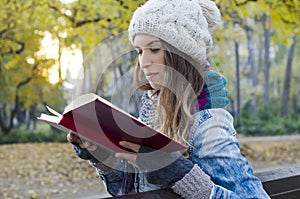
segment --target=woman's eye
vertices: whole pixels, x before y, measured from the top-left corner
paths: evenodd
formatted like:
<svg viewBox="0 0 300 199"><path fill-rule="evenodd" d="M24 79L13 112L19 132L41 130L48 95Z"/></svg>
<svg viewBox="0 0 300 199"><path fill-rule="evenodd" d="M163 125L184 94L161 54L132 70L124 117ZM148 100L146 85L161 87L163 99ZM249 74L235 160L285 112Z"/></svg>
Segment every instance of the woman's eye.
<svg viewBox="0 0 300 199"><path fill-rule="evenodd" d="M161 48L152 48L150 49L152 53L153 51L155 53L161 50Z"/></svg>
<svg viewBox="0 0 300 199"><path fill-rule="evenodd" d="M162 49L159 47L155 48L151 48L145 49L151 52L152 53L156 53L160 51ZM144 52L143 51L142 49L136 49L137 54L140 55Z"/></svg>

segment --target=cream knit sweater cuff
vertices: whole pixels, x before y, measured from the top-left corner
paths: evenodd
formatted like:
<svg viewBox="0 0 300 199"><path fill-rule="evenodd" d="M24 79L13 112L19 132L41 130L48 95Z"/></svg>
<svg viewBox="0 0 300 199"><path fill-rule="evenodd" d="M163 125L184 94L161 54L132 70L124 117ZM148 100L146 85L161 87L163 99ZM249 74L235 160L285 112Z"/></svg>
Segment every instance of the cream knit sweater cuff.
<svg viewBox="0 0 300 199"><path fill-rule="evenodd" d="M198 165L194 165L190 172L185 175L181 180L177 181L173 187L172 188L174 192L178 194L184 198L191 199L209 199L213 188L213 184L208 175L204 173Z"/></svg>

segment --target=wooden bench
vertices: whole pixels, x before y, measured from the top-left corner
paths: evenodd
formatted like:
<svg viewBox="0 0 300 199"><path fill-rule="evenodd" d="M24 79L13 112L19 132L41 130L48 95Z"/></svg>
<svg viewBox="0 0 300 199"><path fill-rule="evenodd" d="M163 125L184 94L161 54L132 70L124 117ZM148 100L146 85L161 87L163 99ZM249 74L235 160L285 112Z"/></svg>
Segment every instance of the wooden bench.
<svg viewBox="0 0 300 199"><path fill-rule="evenodd" d="M259 172L255 174L258 178L260 178L266 191L272 199L300 199L300 163L299 165L295 165L285 168L271 170L269 171ZM163 189L161 190L157 190L140 193L134 194L122 195L124 196L111 197L109 198L126 199L177 199L182 198L176 194L170 189Z"/></svg>
<svg viewBox="0 0 300 199"><path fill-rule="evenodd" d="M262 182L265 189L272 199L300 199L300 164L289 167L262 172L256 173L256 176L261 179Z"/></svg>

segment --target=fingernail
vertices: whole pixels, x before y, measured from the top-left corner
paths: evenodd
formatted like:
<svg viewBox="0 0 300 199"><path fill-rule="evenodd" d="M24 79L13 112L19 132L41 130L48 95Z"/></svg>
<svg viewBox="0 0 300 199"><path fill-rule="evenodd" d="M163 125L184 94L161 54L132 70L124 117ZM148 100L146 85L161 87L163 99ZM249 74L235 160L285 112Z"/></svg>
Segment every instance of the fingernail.
<svg viewBox="0 0 300 199"><path fill-rule="evenodd" d="M119 144L119 145L124 146L125 144L125 142L124 141L120 141Z"/></svg>

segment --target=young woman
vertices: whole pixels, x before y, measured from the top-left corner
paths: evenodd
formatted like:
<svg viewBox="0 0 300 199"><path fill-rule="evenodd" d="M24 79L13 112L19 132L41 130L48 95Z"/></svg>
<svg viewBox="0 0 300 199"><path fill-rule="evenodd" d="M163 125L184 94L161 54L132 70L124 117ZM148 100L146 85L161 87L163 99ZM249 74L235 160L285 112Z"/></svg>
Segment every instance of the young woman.
<svg viewBox="0 0 300 199"><path fill-rule="evenodd" d="M117 195L169 187L184 198L269 198L264 190L260 181L254 174L250 164L241 154L238 142L235 136L236 132L233 126L233 118L224 108L228 102L226 90L223 89L226 83L224 79L216 72L204 70L206 62L206 55L212 44L211 32L220 20L220 14L215 4L208 0L149 0L135 11L129 26L129 39L138 53L137 63L135 67L135 84L144 91L140 116L142 121L165 134L188 146L188 150L182 153L178 152L167 153L124 141L119 144L133 151L132 153L119 153L112 155L86 141L82 141L71 132L68 136L68 140L72 143L78 156L91 162L104 182L109 192L113 195Z"/></svg>

